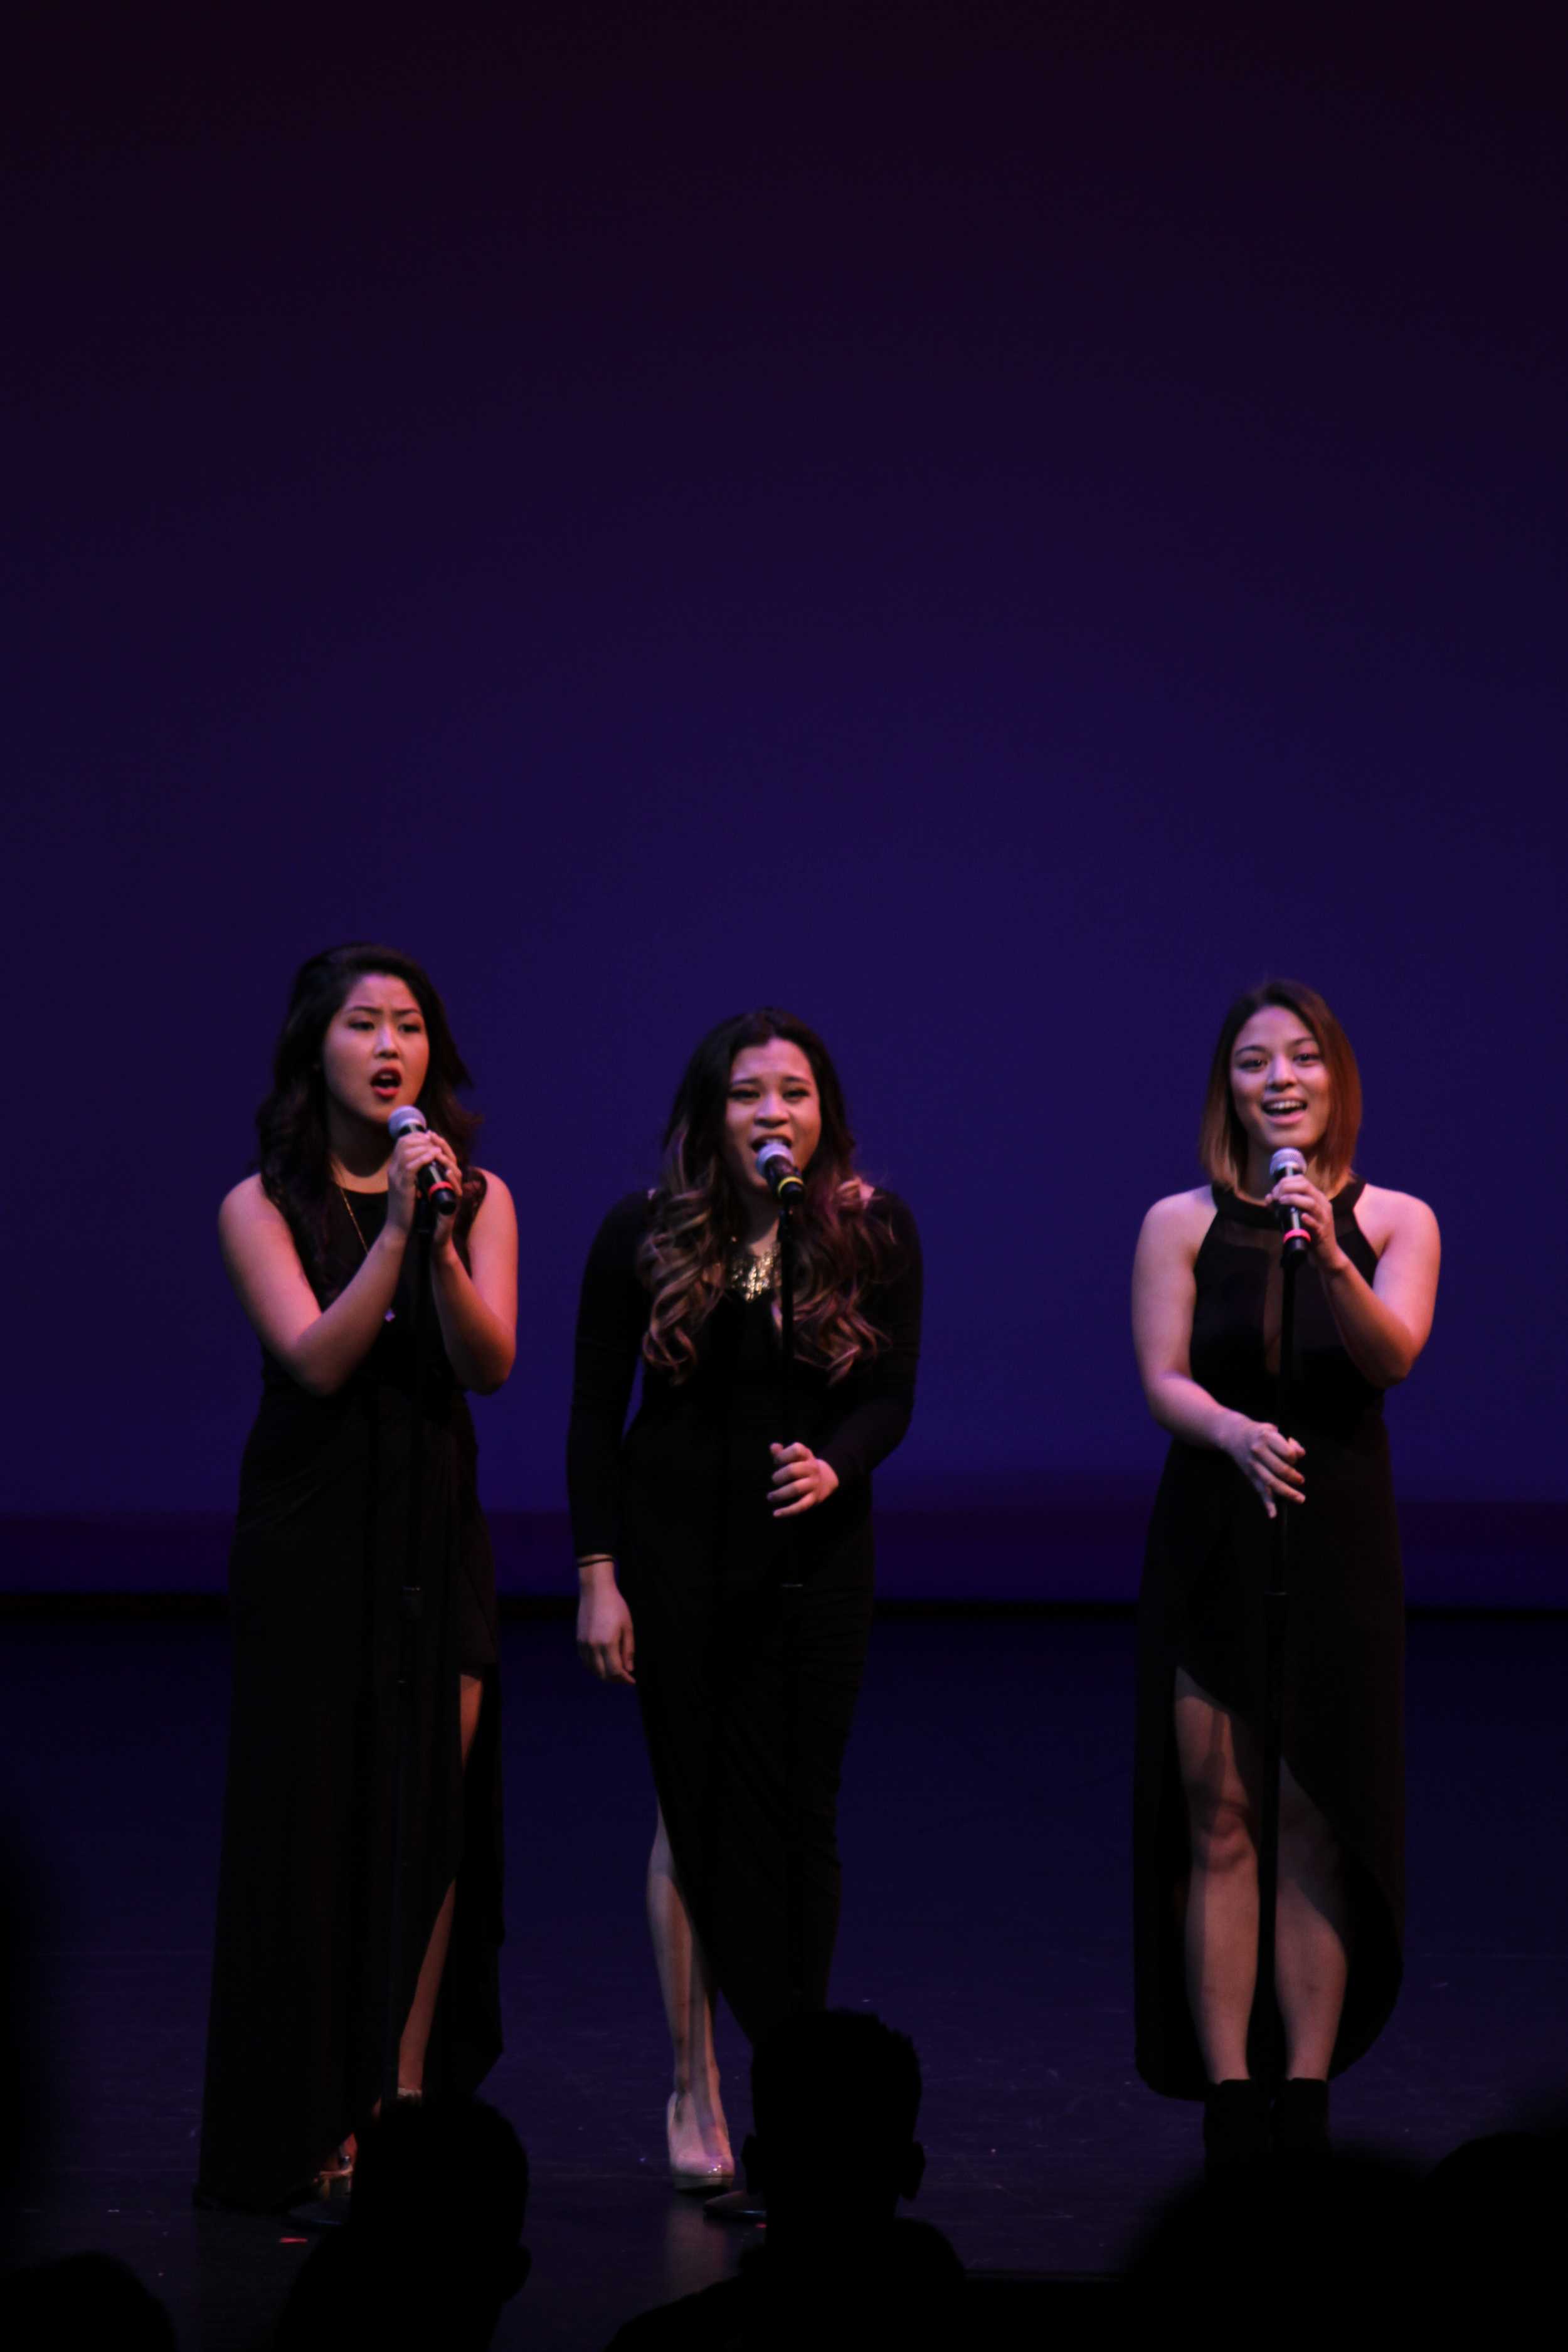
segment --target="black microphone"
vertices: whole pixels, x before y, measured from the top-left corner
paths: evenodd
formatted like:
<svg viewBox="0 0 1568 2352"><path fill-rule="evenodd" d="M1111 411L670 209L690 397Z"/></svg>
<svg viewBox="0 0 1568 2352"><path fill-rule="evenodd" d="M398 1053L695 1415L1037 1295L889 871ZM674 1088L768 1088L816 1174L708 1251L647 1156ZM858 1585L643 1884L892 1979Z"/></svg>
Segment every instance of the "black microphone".
<svg viewBox="0 0 1568 2352"><path fill-rule="evenodd" d="M1302 1220L1300 1209L1291 1202L1275 1202L1275 1211L1284 1238L1283 1252L1286 1256L1298 1258L1310 1246L1311 1235ZM1276 1151L1269 1160L1268 1171L1271 1187L1286 1175L1305 1175L1306 1164L1302 1155L1293 1148L1286 1147Z"/></svg>
<svg viewBox="0 0 1568 2352"><path fill-rule="evenodd" d="M773 1197L784 1205L793 1205L804 1198L804 1179L792 1160L788 1147L780 1139L766 1139L756 1150L757 1166L764 1178Z"/></svg>
<svg viewBox="0 0 1568 2352"><path fill-rule="evenodd" d="M458 1207L458 1193L435 1164L428 1164L417 1170L416 1185L420 1199L429 1203L438 1216L451 1216ZM423 1133L427 1131L427 1122L416 1107L405 1106L394 1110L388 1121L388 1131L395 1142L406 1133Z"/></svg>

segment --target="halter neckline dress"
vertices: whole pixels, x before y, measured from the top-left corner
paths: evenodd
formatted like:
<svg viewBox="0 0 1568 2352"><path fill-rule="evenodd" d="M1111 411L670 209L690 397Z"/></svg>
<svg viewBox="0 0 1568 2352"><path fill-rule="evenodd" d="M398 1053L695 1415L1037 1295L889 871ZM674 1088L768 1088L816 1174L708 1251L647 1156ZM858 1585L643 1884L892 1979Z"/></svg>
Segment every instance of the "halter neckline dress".
<svg viewBox="0 0 1568 2352"><path fill-rule="evenodd" d="M1404 1904L1403 1578L1382 1391L1360 1373L1342 1342L1323 1285L1310 1254L1297 1276L1295 1431L1303 1446L1307 1501L1290 1509L1282 1755L1297 1782L1330 1823L1345 1860L1352 1916L1347 1993L1331 2071L1338 2074L1370 2048L1391 2012L1401 1980ZM1172 1722L1177 1667L1261 1738L1265 1583L1271 1525L1255 1491L1224 1453L1173 1441L1151 1517L1140 1603L1133 1836L1136 2053L1138 2071L1157 2092L1201 2097L1206 2080L1186 1999L1183 1934L1189 1864L1187 1822ZM1215 1185L1215 1214L1197 1255L1190 1362L1194 1379L1222 1403L1259 1422L1275 1420L1282 1244L1274 1210ZM1378 1257L1355 1218L1364 1182L1354 1177L1332 1199L1338 1243L1370 1284Z"/></svg>
<svg viewBox="0 0 1568 2352"><path fill-rule="evenodd" d="M295 2201L335 2145L365 2120L379 2092L385 2012L399 1594L407 1557L407 1496L416 1447L423 1453L422 1616L418 1642L410 1816L405 1826L400 2012L405 2015L446 1887L457 1884L452 1935L426 2068L430 2089L475 2089L500 2051L498 1965L502 1929L497 1612L490 1543L477 1494L477 1443L467 1401L447 1358L431 1297L423 1300L421 1411L416 1424L411 1255L386 1320L365 1360L332 1396L312 1396L263 1349L261 1403L245 1450L230 1565L233 1696L197 2200L267 2211ZM354 1192L352 1207L330 1193L325 1255L312 1284L323 1307L352 1279L386 1220L387 1194ZM459 1676L485 1678L479 1725L466 1774L460 1758Z"/></svg>

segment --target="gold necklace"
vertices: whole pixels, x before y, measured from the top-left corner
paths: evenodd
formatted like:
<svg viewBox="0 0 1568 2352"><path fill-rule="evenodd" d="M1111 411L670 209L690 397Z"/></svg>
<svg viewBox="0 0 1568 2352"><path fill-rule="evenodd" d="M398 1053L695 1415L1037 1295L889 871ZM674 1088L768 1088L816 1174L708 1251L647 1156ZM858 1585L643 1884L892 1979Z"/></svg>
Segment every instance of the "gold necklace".
<svg viewBox="0 0 1568 2352"><path fill-rule="evenodd" d="M727 1271L726 1286L744 1302L750 1303L772 1294L777 1284L779 1252L775 1243L762 1252L753 1252L742 1245L732 1249Z"/></svg>
<svg viewBox="0 0 1568 2352"><path fill-rule="evenodd" d="M363 1258L368 1259L368 1247L347 1191L339 1181L336 1186L361 1245ZM388 1308L384 1317L384 1321L389 1323L395 1319L395 1308Z"/></svg>

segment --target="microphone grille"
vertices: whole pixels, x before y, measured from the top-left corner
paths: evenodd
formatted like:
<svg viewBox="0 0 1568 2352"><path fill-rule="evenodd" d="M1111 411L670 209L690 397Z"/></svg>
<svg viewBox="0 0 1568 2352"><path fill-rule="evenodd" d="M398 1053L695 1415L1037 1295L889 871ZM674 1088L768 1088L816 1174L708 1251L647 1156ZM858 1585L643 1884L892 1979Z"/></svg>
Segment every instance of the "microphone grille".
<svg viewBox="0 0 1568 2352"><path fill-rule="evenodd" d="M1271 1180L1277 1181L1286 1175L1304 1175L1306 1163L1301 1153L1292 1147L1284 1147L1275 1151L1270 1159L1268 1171Z"/></svg>
<svg viewBox="0 0 1568 2352"><path fill-rule="evenodd" d="M387 1123L387 1131L395 1141L406 1133L426 1131L426 1122L422 1113L415 1106L401 1106L392 1113Z"/></svg>

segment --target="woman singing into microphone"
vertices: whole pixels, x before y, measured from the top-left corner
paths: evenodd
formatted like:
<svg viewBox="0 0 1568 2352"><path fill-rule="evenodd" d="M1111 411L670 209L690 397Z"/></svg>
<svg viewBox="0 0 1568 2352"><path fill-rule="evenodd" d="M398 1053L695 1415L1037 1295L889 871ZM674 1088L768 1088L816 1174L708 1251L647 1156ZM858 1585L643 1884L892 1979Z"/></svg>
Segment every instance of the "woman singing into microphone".
<svg viewBox="0 0 1568 2352"><path fill-rule="evenodd" d="M770 1009L722 1023L698 1045L675 1097L658 1183L612 1209L591 1249L581 1294L568 1476L582 1588L578 1650L602 1681L637 1685L659 1809L647 1885L649 1920L675 2060L666 2130L672 2179L683 2189L723 2188L733 2169L712 2044L715 1996L721 1992L753 2043L800 1999L824 2005L837 1920L837 1789L868 1639L872 1597L871 1471L902 1439L912 1408L920 1334L921 1266L915 1222L900 1201L858 1176L839 1079L821 1039L787 1013ZM797 1221L793 1442L781 1444L778 1208L757 1155L768 1141L782 1142L805 1181ZM779 1587L787 1568L803 1585L791 1626ZM639 1365L642 1403L629 1430L622 1430Z"/></svg>
<svg viewBox="0 0 1568 2352"><path fill-rule="evenodd" d="M1436 1220L1421 1200L1367 1183L1351 1169L1362 1114L1358 1066L1341 1025L1315 991L1283 981L1261 985L1230 1006L1214 1055L1199 1140L1210 1184L1156 1202L1143 1223L1133 1273L1134 1345L1151 1412L1173 1438L1151 1523L1141 1606L1135 1821L1137 2064L1156 2091L1205 2100L1205 2144L1212 2166L1327 2145L1328 2079L1367 2050L1389 2016L1400 1982L1403 1915L1402 1578L1382 1394L1410 1372L1431 1331L1439 1256ZM1252 2073L1258 1923L1257 1837L1264 1656L1263 1596L1271 1522L1290 1513L1275 1992L1284 2064L1272 2116ZM1297 1279L1294 1433L1277 1428L1283 1205L1299 1211L1311 1243ZM1270 1159L1285 1146L1300 1154L1306 1172L1270 1181Z"/></svg>
<svg viewBox="0 0 1568 2352"><path fill-rule="evenodd" d="M245 1451L230 1572L235 1644L232 1712L198 2200L268 2210L348 2178L354 2131L374 2111L395 2031L399 2095L477 2085L500 2050L496 1959L501 1930L494 1571L476 1489L475 1435L463 1391L498 1390L513 1364L517 1239L508 1189L469 1160L478 1118L458 1100L468 1076L431 980L410 958L365 943L318 954L299 971L258 1121L259 1169L224 1200L218 1225L226 1265L263 1349L261 1405ZM421 1587L401 1852L401 1978L388 2018L401 1588ZM436 1215L429 1243L415 1239L421 1186L444 1177L453 1213ZM393 1143L398 1109L422 1116Z"/></svg>

